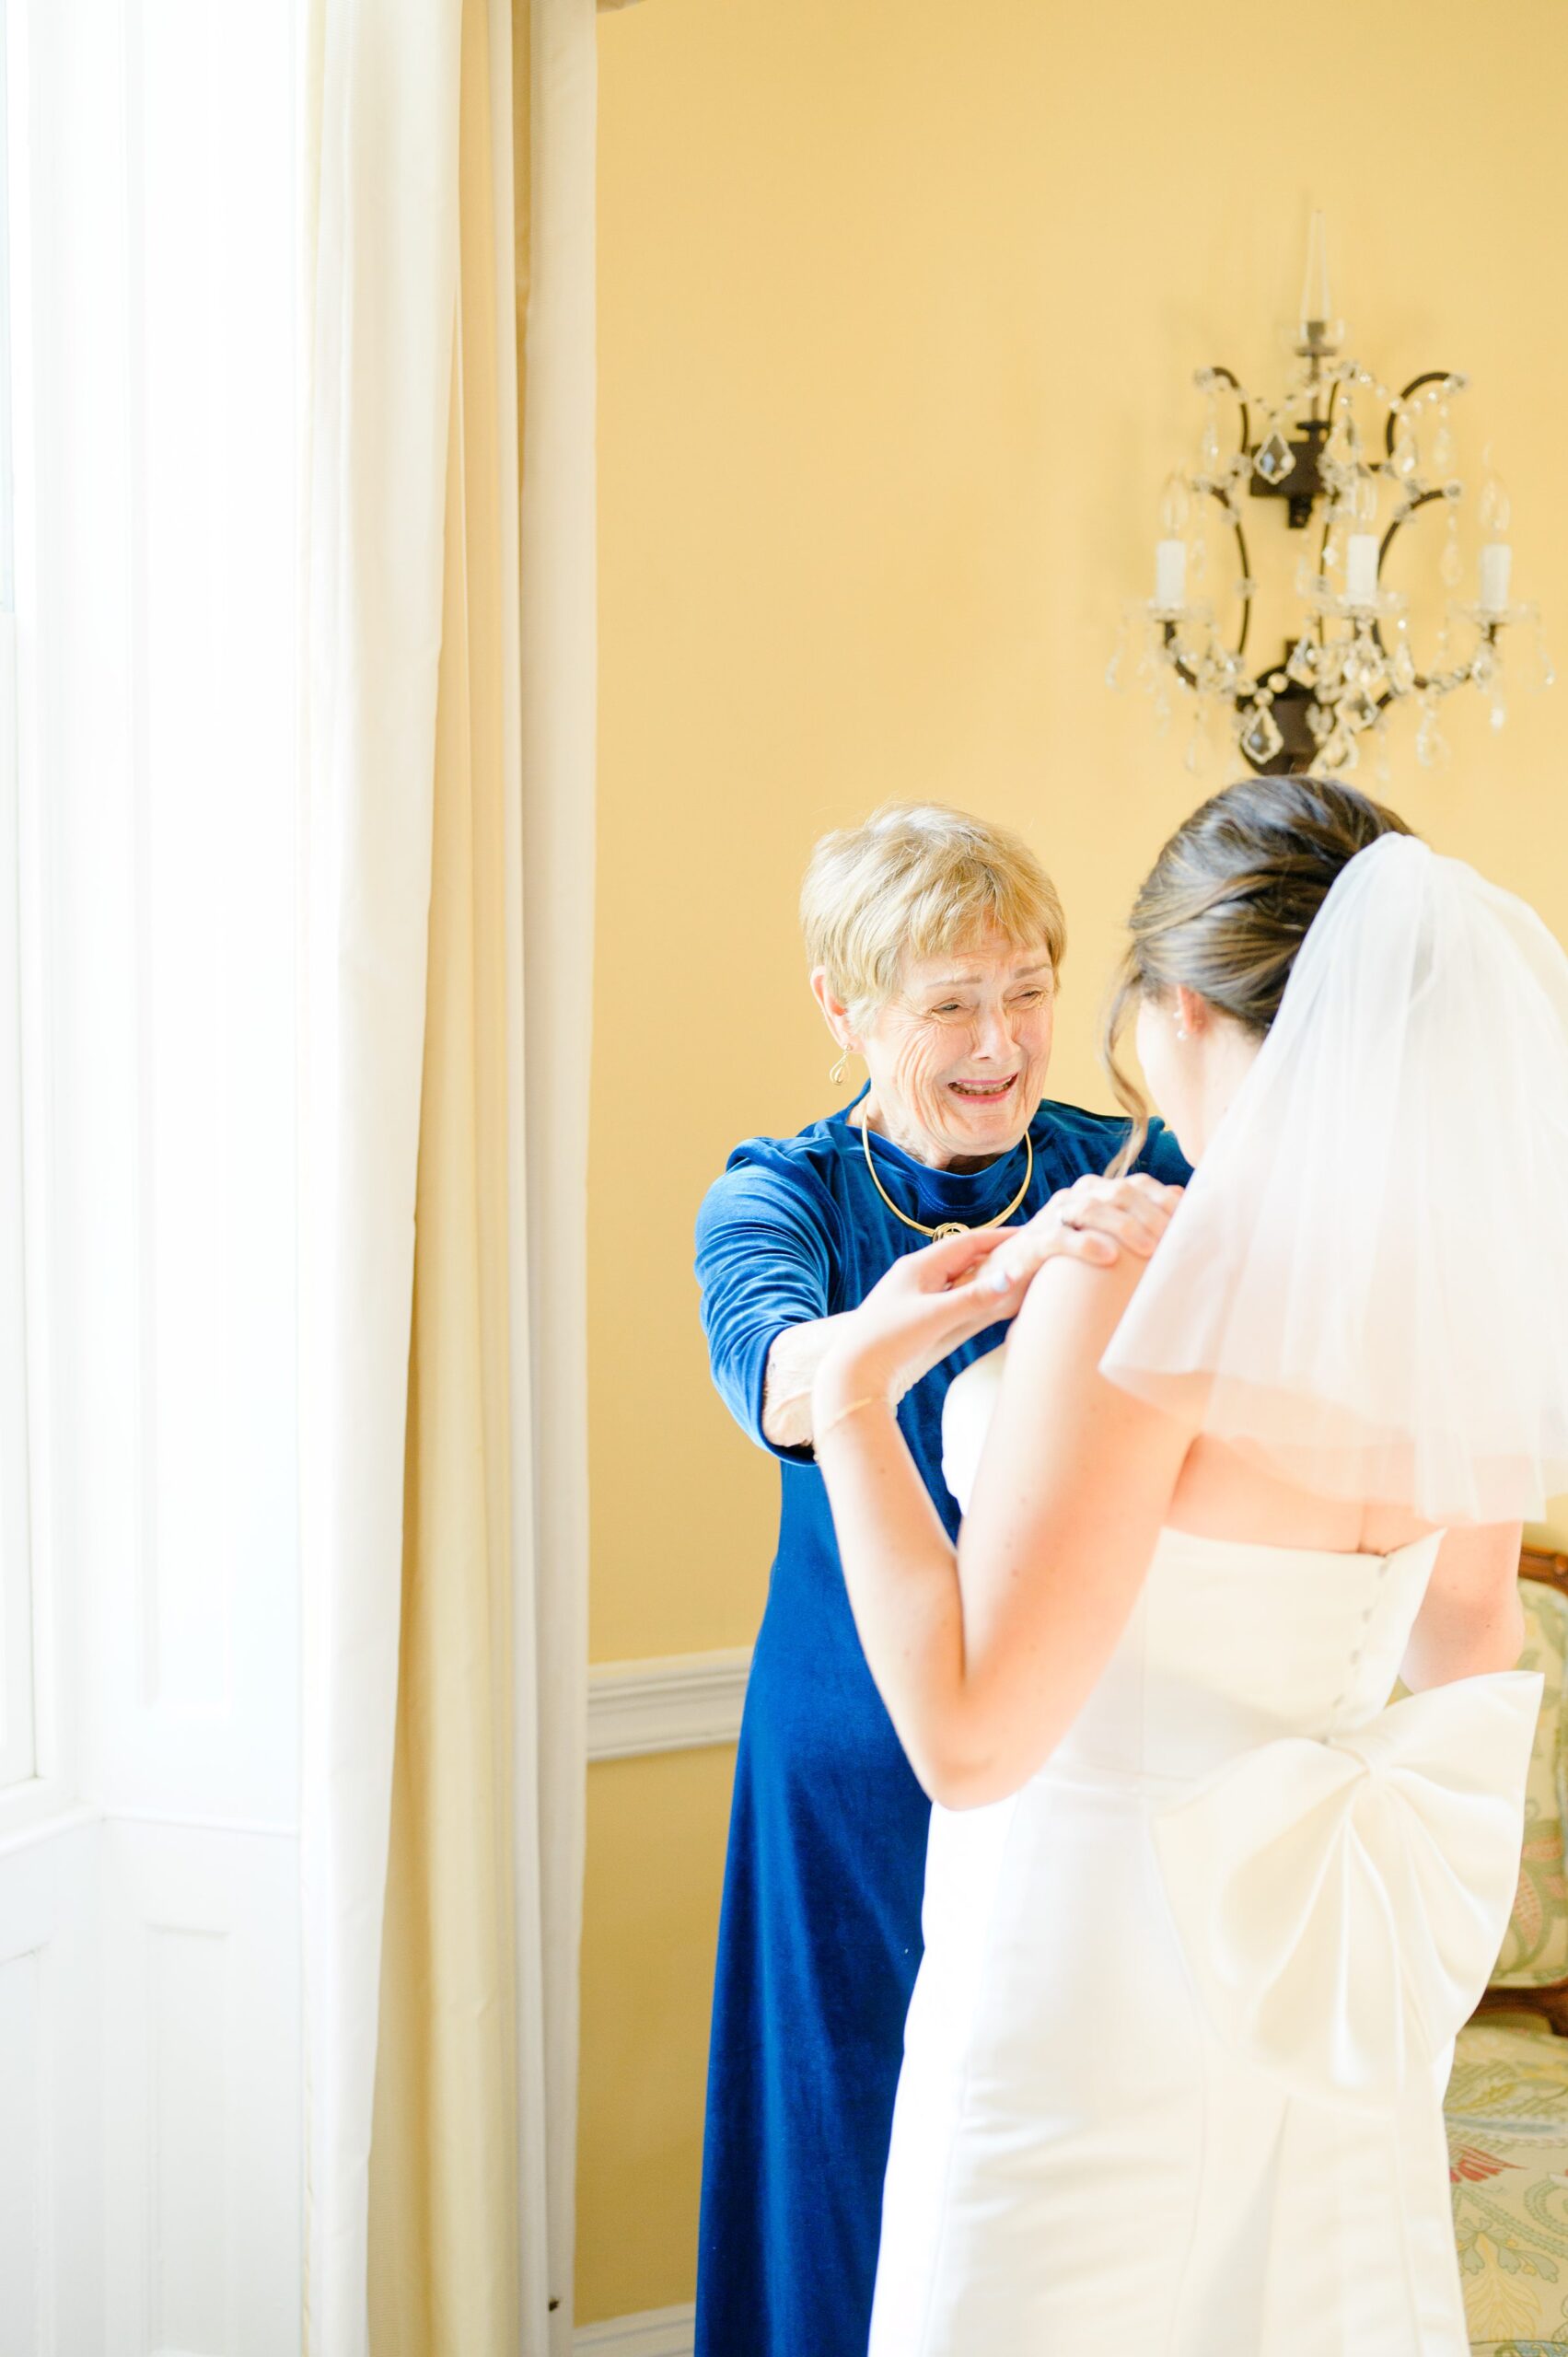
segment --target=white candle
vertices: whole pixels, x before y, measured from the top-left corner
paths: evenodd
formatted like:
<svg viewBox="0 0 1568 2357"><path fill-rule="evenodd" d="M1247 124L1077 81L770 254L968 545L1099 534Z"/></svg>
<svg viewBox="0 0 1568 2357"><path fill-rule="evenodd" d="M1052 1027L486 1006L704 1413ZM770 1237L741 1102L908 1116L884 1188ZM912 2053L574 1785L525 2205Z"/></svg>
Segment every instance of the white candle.
<svg viewBox="0 0 1568 2357"><path fill-rule="evenodd" d="M1501 613L1508 607L1511 567L1511 548L1509 543L1501 540L1483 543L1480 554L1481 607L1488 613Z"/></svg>
<svg viewBox="0 0 1568 2357"><path fill-rule="evenodd" d="M1161 609L1181 608L1185 601L1186 548L1182 539L1161 539L1156 545L1156 580L1155 604Z"/></svg>
<svg viewBox="0 0 1568 2357"><path fill-rule="evenodd" d="M1346 549L1346 598L1354 602L1371 604L1377 593L1378 543L1376 534L1355 533L1349 537Z"/></svg>

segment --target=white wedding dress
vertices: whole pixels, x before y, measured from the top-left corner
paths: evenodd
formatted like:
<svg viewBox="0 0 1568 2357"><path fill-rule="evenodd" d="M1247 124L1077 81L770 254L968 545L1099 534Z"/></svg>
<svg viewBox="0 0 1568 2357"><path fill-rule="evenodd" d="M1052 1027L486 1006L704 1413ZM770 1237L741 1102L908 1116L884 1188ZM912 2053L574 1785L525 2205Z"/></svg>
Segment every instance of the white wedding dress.
<svg viewBox="0 0 1568 2357"><path fill-rule="evenodd" d="M1382 1558L1201 1538L1165 1529L1119 1649L1065 1740L1016 1795L969 1812L933 1809L924 1902L925 1953L910 2012L887 2178L869 2357L1467 2357L1441 2106L1454 2037L1486 1982L1504 1931L1518 1869L1525 1781L1542 1682L1532 1673L1481 1676L1388 1703L1438 1546L1435 1535ZM945 1427L948 1483L966 1504L1005 1353L996 1352L953 1384Z"/></svg>

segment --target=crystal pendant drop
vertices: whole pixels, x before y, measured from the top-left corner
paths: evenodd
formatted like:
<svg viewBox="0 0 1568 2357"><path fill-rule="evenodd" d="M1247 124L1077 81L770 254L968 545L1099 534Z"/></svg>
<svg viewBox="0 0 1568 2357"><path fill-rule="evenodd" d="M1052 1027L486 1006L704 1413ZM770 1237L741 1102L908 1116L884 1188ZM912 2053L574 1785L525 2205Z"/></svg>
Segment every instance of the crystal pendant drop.
<svg viewBox="0 0 1568 2357"><path fill-rule="evenodd" d="M1318 651L1315 644L1308 637L1304 636L1296 642L1286 665L1288 676L1302 686L1312 687L1318 676Z"/></svg>
<svg viewBox="0 0 1568 2357"><path fill-rule="evenodd" d="M1341 725L1358 731L1364 731L1376 724L1380 708L1364 687L1355 687L1342 699L1338 708Z"/></svg>
<svg viewBox="0 0 1568 2357"><path fill-rule="evenodd" d="M1469 665L1469 675L1473 682L1483 691L1490 687L1495 677L1499 667L1497 654L1491 643L1484 640L1477 648Z"/></svg>
<svg viewBox="0 0 1568 2357"><path fill-rule="evenodd" d="M1353 686L1369 687L1380 679L1384 668L1383 657L1376 643L1368 636L1359 632L1343 658L1342 674L1347 682Z"/></svg>
<svg viewBox="0 0 1568 2357"><path fill-rule="evenodd" d="M1114 692L1121 692L1124 685L1129 656L1132 630L1132 618L1124 607L1120 620L1115 644L1105 671L1105 685Z"/></svg>
<svg viewBox="0 0 1568 2357"><path fill-rule="evenodd" d="M1273 759L1283 748L1283 735L1269 707L1255 704L1251 709L1248 723L1240 737L1241 749L1249 760L1260 765Z"/></svg>
<svg viewBox="0 0 1568 2357"><path fill-rule="evenodd" d="M1253 461L1256 471L1272 486L1278 483L1295 470L1295 459L1289 446L1276 428L1270 435L1259 449Z"/></svg>
<svg viewBox="0 0 1568 2357"><path fill-rule="evenodd" d="M1507 714L1506 700L1500 683L1493 688L1488 699L1490 726L1493 731L1500 731L1506 726Z"/></svg>
<svg viewBox="0 0 1568 2357"><path fill-rule="evenodd" d="M1331 769L1347 773L1355 768L1357 761L1357 749L1353 737L1342 728L1336 727L1323 746L1321 755L1324 765Z"/></svg>
<svg viewBox="0 0 1568 2357"><path fill-rule="evenodd" d="M1417 472L1419 464L1419 452L1415 437L1407 423L1402 422L1395 435L1390 462L1396 474L1402 480L1410 478Z"/></svg>
<svg viewBox="0 0 1568 2357"><path fill-rule="evenodd" d="M1315 701L1307 704L1305 716L1307 727L1317 745L1321 746L1332 731L1333 721L1331 713Z"/></svg>
<svg viewBox="0 0 1568 2357"><path fill-rule="evenodd" d="M1136 653L1132 677L1135 687L1153 697L1168 676L1168 662L1162 628L1144 610L1131 616L1133 633L1132 650Z"/></svg>
<svg viewBox="0 0 1568 2357"><path fill-rule="evenodd" d="M1458 588L1462 583L1464 576L1464 566L1457 528L1457 515L1454 515L1439 562L1439 573L1444 585L1450 588Z"/></svg>
<svg viewBox="0 0 1568 2357"><path fill-rule="evenodd" d="M1386 787L1391 783L1392 772L1386 725L1380 722L1375 732L1375 772L1377 784Z"/></svg>
<svg viewBox="0 0 1568 2357"><path fill-rule="evenodd" d="M1448 747L1441 726L1435 702L1427 702L1415 738L1415 749L1418 761L1423 767L1431 769L1442 766L1448 758Z"/></svg>
<svg viewBox="0 0 1568 2357"><path fill-rule="evenodd" d="M1446 405L1440 407L1437 413L1437 425L1431 450L1433 469L1436 475L1445 476L1451 470L1455 460L1455 441L1449 422Z"/></svg>
<svg viewBox="0 0 1568 2357"><path fill-rule="evenodd" d="M1480 503L1479 515L1483 536L1490 539L1503 536L1508 530L1511 516L1511 502L1505 486L1500 478L1490 474L1483 488Z"/></svg>
<svg viewBox="0 0 1568 2357"><path fill-rule="evenodd" d="M1388 667L1389 679L1397 693L1407 696L1415 687L1416 672L1413 656L1408 641L1401 639L1396 644Z"/></svg>
<svg viewBox="0 0 1568 2357"><path fill-rule="evenodd" d="M1202 475L1211 480L1217 480L1222 470L1224 459L1215 401L1211 397L1207 404L1200 448L1200 465Z"/></svg>

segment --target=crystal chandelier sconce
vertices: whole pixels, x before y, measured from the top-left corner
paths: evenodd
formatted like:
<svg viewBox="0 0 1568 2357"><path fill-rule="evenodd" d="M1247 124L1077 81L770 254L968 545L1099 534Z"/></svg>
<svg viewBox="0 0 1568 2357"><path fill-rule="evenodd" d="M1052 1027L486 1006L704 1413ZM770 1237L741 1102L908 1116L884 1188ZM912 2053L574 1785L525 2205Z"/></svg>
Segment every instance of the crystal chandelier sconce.
<svg viewBox="0 0 1568 2357"><path fill-rule="evenodd" d="M1248 389L1227 367L1202 368L1194 379L1207 404L1196 465L1168 477L1163 498L1154 598L1129 607L1108 679L1116 687L1129 668L1152 696L1162 726L1184 691L1197 700L1187 766L1198 769L1206 718L1219 713L1247 764L1260 774L1309 769L1348 776L1369 755L1379 780L1388 777L1388 723L1401 705L1416 710L1415 752L1425 767L1446 760L1441 703L1468 682L1485 696L1493 726L1504 726L1507 709L1502 632L1523 625L1509 673L1520 685L1548 687L1553 676L1535 605L1512 602L1509 498L1499 478L1489 474L1478 503L1481 541L1473 598L1459 599L1467 569L1458 533L1465 487L1458 473L1449 404L1467 388L1463 375L1429 369L1396 392L1342 351L1343 330L1330 305L1322 215L1313 215L1300 321L1290 342L1295 363L1282 397L1271 401ZM1316 540L1295 567L1296 612L1277 659L1263 666L1247 659L1255 596L1242 502L1247 498L1283 501L1289 528ZM1389 547L1419 510L1437 506L1446 518L1435 570L1446 598L1430 669L1420 668L1411 644L1406 598L1382 586ZM1209 553L1203 520L1213 513L1235 540L1239 621L1233 645L1222 640L1204 592Z"/></svg>

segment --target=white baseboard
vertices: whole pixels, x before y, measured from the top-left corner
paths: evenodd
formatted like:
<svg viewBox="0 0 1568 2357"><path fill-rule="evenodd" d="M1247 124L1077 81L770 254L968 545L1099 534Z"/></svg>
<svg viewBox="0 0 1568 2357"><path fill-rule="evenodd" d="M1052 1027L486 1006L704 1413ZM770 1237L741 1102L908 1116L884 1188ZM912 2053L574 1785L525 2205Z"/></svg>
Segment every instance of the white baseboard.
<svg viewBox="0 0 1568 2357"><path fill-rule="evenodd" d="M587 1757L591 1762L732 1743L738 1735L750 1658L749 1648L599 1664L589 1667Z"/></svg>
<svg viewBox="0 0 1568 2357"><path fill-rule="evenodd" d="M693 2357L695 2313L693 2305L686 2305L579 2327L573 2337L575 2357L589 2357L589 2352L606 2352L608 2357Z"/></svg>

